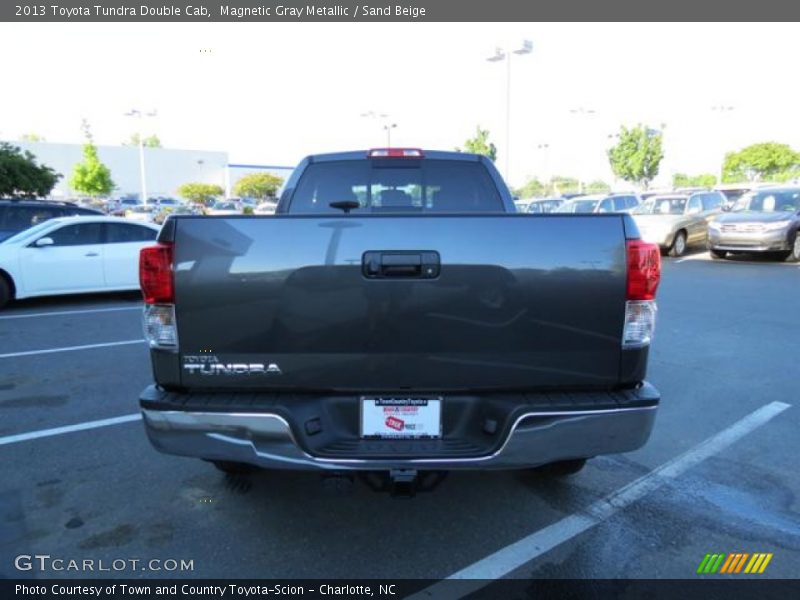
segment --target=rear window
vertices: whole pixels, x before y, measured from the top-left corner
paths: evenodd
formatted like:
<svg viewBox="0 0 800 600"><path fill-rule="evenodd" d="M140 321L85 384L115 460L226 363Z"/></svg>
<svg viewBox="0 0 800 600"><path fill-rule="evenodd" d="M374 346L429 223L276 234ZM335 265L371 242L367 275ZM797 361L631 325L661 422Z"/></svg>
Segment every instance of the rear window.
<svg viewBox="0 0 800 600"><path fill-rule="evenodd" d="M411 212L503 212L503 203L497 188L484 166L477 162L446 160L373 159L360 161L340 161L312 164L307 167L300 179L289 206L289 213L312 214L342 214L342 208L331 207L331 203L353 203L351 210L356 213Z"/></svg>

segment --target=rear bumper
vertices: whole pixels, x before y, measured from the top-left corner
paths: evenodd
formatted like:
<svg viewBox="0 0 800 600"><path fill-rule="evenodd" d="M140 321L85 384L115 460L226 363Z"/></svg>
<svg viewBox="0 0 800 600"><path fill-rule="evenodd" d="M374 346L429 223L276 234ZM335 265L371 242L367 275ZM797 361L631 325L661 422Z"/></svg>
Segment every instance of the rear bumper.
<svg viewBox="0 0 800 600"><path fill-rule="evenodd" d="M638 389L624 392L625 396L634 400L630 405L595 409L533 408L528 402L514 413L507 426L483 446L472 444L473 451L457 453L447 450L447 443L467 442L448 438L446 431L442 440L356 441L349 452L337 455L310 447L305 431L279 411L201 410L174 410L159 406L153 400L155 394L166 394L151 386L143 393L142 410L147 434L154 447L164 453L214 460L236 461L274 469L319 470L380 470L402 468L438 470L471 469L510 469L531 467L556 461L631 451L641 447L648 439L652 429L659 400L658 392L646 382Z"/></svg>

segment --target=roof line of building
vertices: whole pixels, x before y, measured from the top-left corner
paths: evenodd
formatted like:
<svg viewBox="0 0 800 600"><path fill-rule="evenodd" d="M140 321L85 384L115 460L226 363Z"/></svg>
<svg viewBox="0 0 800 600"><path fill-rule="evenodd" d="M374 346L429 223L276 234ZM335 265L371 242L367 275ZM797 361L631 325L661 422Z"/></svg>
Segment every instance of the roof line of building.
<svg viewBox="0 0 800 600"><path fill-rule="evenodd" d="M293 166L267 165L240 164L228 164L227 166L230 168L245 168L268 169L294 169Z"/></svg>

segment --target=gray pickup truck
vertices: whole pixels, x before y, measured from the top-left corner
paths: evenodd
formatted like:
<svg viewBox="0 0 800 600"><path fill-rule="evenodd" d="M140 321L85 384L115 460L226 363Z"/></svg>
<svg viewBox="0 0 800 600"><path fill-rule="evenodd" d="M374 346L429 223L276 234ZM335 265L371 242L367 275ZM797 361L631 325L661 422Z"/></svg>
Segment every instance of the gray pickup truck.
<svg viewBox="0 0 800 600"><path fill-rule="evenodd" d="M644 378L654 326L660 267L659 247L642 241L632 218L626 214L520 214L492 162L478 155L410 149L382 149L310 156L299 164L283 190L275 216L168 217L155 246L142 250L139 274L145 302L144 319L155 381L139 397L146 430L153 445L162 452L206 459L228 473L249 468L308 469L346 478L357 472L381 473L391 490L411 490L425 474L456 469L515 469L541 467L554 473L575 473L591 456L635 450L649 439L660 396Z"/></svg>

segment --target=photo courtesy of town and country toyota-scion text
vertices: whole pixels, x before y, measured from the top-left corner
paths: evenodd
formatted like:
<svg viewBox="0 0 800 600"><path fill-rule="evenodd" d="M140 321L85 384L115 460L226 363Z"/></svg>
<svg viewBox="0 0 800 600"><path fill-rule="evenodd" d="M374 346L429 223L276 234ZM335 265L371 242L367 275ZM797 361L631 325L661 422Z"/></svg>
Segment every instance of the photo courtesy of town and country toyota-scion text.
<svg viewBox="0 0 800 600"><path fill-rule="evenodd" d="M800 537L796 300L800 271L800 85L785 67L786 57L800 55L796 9L770 1L714 11L680 0L661 6L615 0L525 5L507 0L411 0L382 4L200 0L191 3L56 0L42 4L0 5L0 40L5 86L0 109L0 598L265 598L269 597L419 599L528 597L777 600L799 597Z"/></svg>

